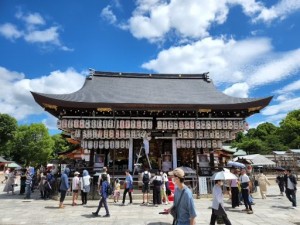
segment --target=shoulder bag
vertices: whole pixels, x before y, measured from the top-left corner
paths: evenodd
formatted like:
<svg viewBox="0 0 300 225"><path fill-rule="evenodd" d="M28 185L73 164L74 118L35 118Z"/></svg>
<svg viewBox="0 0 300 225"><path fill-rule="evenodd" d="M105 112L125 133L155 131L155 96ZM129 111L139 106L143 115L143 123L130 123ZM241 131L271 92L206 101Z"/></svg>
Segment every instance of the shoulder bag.
<svg viewBox="0 0 300 225"><path fill-rule="evenodd" d="M173 217L173 225L175 225L177 222L178 213L177 210L178 206L180 205L181 199L185 190L186 189L184 189L181 194L177 205L173 205L170 211L170 213ZM175 202L175 199L174 200Z"/></svg>

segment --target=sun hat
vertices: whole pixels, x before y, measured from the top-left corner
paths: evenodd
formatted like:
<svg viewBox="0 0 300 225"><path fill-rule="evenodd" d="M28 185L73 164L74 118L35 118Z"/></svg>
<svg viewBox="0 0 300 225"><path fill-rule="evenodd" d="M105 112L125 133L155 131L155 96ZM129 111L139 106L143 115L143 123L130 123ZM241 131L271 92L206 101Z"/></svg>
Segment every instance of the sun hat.
<svg viewBox="0 0 300 225"><path fill-rule="evenodd" d="M179 168L174 169L173 171L171 171L167 173L171 176L175 176L180 178L184 178L185 174L183 170Z"/></svg>
<svg viewBox="0 0 300 225"><path fill-rule="evenodd" d="M74 174L75 175L79 175L80 174L77 170Z"/></svg>

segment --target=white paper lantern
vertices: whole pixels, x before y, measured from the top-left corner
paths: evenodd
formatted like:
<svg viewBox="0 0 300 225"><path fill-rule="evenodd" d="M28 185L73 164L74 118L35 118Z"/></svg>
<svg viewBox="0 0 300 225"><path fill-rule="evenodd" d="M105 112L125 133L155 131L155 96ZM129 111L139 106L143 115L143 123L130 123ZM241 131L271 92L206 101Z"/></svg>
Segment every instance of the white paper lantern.
<svg viewBox="0 0 300 225"><path fill-rule="evenodd" d="M141 131L139 130L136 131L136 136L137 138L141 138Z"/></svg>
<svg viewBox="0 0 300 225"><path fill-rule="evenodd" d="M106 140L104 142L104 147L105 149L109 149L109 142L110 141Z"/></svg>
<svg viewBox="0 0 300 225"><path fill-rule="evenodd" d="M57 127L58 129L62 128L62 125L61 120L57 120Z"/></svg>
<svg viewBox="0 0 300 225"><path fill-rule="evenodd" d="M88 139L92 139L93 135L93 134L92 130L87 130L87 137Z"/></svg>
<svg viewBox="0 0 300 225"><path fill-rule="evenodd" d="M98 139L98 130L93 130L93 139Z"/></svg>
<svg viewBox="0 0 300 225"><path fill-rule="evenodd" d="M136 120L131 120L131 124L130 125L131 129L135 129L136 127Z"/></svg>
<svg viewBox="0 0 300 225"><path fill-rule="evenodd" d="M217 141L218 145L218 148L222 148L222 141L220 140Z"/></svg>
<svg viewBox="0 0 300 225"><path fill-rule="evenodd" d="M229 130L233 129L233 121L229 120L228 123L228 129L231 129Z"/></svg>
<svg viewBox="0 0 300 225"><path fill-rule="evenodd" d="M196 122L196 129L201 129L201 123L198 119Z"/></svg>
<svg viewBox="0 0 300 225"><path fill-rule="evenodd" d="M99 147L100 149L104 149L104 142L105 141L101 140L99 142Z"/></svg>
<svg viewBox="0 0 300 225"><path fill-rule="evenodd" d="M88 149L93 149L93 142L94 141L90 140L88 142Z"/></svg>
<svg viewBox="0 0 300 225"><path fill-rule="evenodd" d="M81 119L79 122L79 126L81 129L85 128L85 120Z"/></svg>
<svg viewBox="0 0 300 225"><path fill-rule="evenodd" d="M125 130L120 130L120 138L125 138Z"/></svg>
<svg viewBox="0 0 300 225"><path fill-rule="evenodd" d="M194 131L190 130L189 132L188 130L188 138L192 138L190 139L195 138Z"/></svg>
<svg viewBox="0 0 300 225"><path fill-rule="evenodd" d="M212 122L211 120L211 129L214 129L214 131L217 127L217 122L213 120Z"/></svg>
<svg viewBox="0 0 300 225"><path fill-rule="evenodd" d="M190 122L189 120L189 125L190 129L195 129L195 121L191 120Z"/></svg>
<svg viewBox="0 0 300 225"><path fill-rule="evenodd" d="M115 136L117 139L120 138L120 134L119 130L116 130L115 132Z"/></svg>
<svg viewBox="0 0 300 225"><path fill-rule="evenodd" d="M211 129L211 121L206 121L206 129Z"/></svg>
<svg viewBox="0 0 300 225"><path fill-rule="evenodd" d="M207 146L206 140L202 140L202 148L206 148Z"/></svg>
<svg viewBox="0 0 300 225"><path fill-rule="evenodd" d="M123 149L125 148L125 140L121 140L120 144L120 148Z"/></svg>
<svg viewBox="0 0 300 225"><path fill-rule="evenodd" d="M136 138L136 131L135 130L131 130L131 138Z"/></svg>
<svg viewBox="0 0 300 225"><path fill-rule="evenodd" d="M177 130L178 128L178 121L174 121L173 124L173 129Z"/></svg>
<svg viewBox="0 0 300 225"><path fill-rule="evenodd" d="M136 125L137 129L141 129L142 128L142 124L141 120L137 120L136 123Z"/></svg>
<svg viewBox="0 0 300 225"><path fill-rule="evenodd" d="M119 140L116 140L115 144L115 148L118 149L120 148L120 144Z"/></svg>
<svg viewBox="0 0 300 225"><path fill-rule="evenodd" d="M206 129L206 122L205 121L201 121L201 129L204 129L202 130Z"/></svg>
<svg viewBox="0 0 300 225"><path fill-rule="evenodd" d="M233 129L238 130L239 128L239 124L237 120L236 119L233 123Z"/></svg>
<svg viewBox="0 0 300 225"><path fill-rule="evenodd" d="M98 130L98 138L101 139L103 138L103 130Z"/></svg>
<svg viewBox="0 0 300 225"><path fill-rule="evenodd" d="M91 125L90 127L90 120L85 120L85 127L86 129L90 129Z"/></svg>
<svg viewBox="0 0 300 225"><path fill-rule="evenodd" d="M235 132L231 132L230 136L231 134L231 140L235 140L236 138L236 133Z"/></svg>
<svg viewBox="0 0 300 225"><path fill-rule="evenodd" d="M196 141L194 140L191 141L191 146L192 148L196 148Z"/></svg>
<svg viewBox="0 0 300 225"><path fill-rule="evenodd" d="M176 146L177 148L181 148L181 141L180 140L176 140Z"/></svg>
<svg viewBox="0 0 300 225"><path fill-rule="evenodd" d="M64 120L63 118L62 123L61 125L63 129L66 129L68 126L68 122L65 118Z"/></svg>
<svg viewBox="0 0 300 225"><path fill-rule="evenodd" d="M125 136L126 138L130 138L130 130L126 130L125 132Z"/></svg>
<svg viewBox="0 0 300 225"><path fill-rule="evenodd" d="M162 129L162 121L158 120L160 121L157 121L157 129Z"/></svg>
<svg viewBox="0 0 300 225"><path fill-rule="evenodd" d="M204 132L202 131L198 131L199 137L201 139L205 138L204 137Z"/></svg>
<svg viewBox="0 0 300 225"><path fill-rule="evenodd" d="M125 120L125 127L126 129L130 129L130 127L131 123L130 120Z"/></svg>
<svg viewBox="0 0 300 225"><path fill-rule="evenodd" d="M97 120L97 128L100 129L102 128L102 120L98 119L100 120Z"/></svg>
<svg viewBox="0 0 300 225"><path fill-rule="evenodd" d="M97 149L99 148L99 144L98 141L95 140L93 143L94 147L92 148Z"/></svg>
<svg viewBox="0 0 300 225"><path fill-rule="evenodd" d="M152 120L148 120L147 123L147 128L149 129L153 129L153 125Z"/></svg>
<svg viewBox="0 0 300 225"><path fill-rule="evenodd" d="M108 130L104 130L103 135L106 140L109 136L109 134Z"/></svg>
<svg viewBox="0 0 300 225"><path fill-rule="evenodd" d="M201 140L197 140L196 145L197 143L197 148L202 148L202 141Z"/></svg>
<svg viewBox="0 0 300 225"><path fill-rule="evenodd" d="M109 145L110 147L110 149L114 149L115 147L115 145L114 140L111 140Z"/></svg>
<svg viewBox="0 0 300 225"><path fill-rule="evenodd" d="M109 128L108 127L108 121L107 120L103 120L102 123L102 127L105 129Z"/></svg>
<svg viewBox="0 0 300 225"><path fill-rule="evenodd" d="M184 129L184 121L179 121L179 129L182 129L180 130Z"/></svg>
<svg viewBox="0 0 300 225"><path fill-rule="evenodd" d="M173 128L173 121L168 121L168 129L172 130Z"/></svg>
<svg viewBox="0 0 300 225"><path fill-rule="evenodd" d="M239 123L239 130L243 130L244 128L244 122L245 121L241 120L237 123Z"/></svg>
<svg viewBox="0 0 300 225"><path fill-rule="evenodd" d="M181 148L186 148L186 140L181 140Z"/></svg>
<svg viewBox="0 0 300 225"><path fill-rule="evenodd" d="M204 138L207 139L209 138L209 131L205 130L204 133Z"/></svg>
<svg viewBox="0 0 300 225"><path fill-rule="evenodd" d="M230 134L229 131L225 131L225 138L228 139L230 138Z"/></svg>
<svg viewBox="0 0 300 225"><path fill-rule="evenodd" d="M207 148L212 148L212 145L211 140L207 140Z"/></svg>
<svg viewBox="0 0 300 225"><path fill-rule="evenodd" d="M77 119L75 119L74 122L74 128L80 128L79 124L79 120Z"/></svg>
<svg viewBox="0 0 300 225"><path fill-rule="evenodd" d="M191 147L191 143L190 140L187 140L186 143L186 147L189 148Z"/></svg>
<svg viewBox="0 0 300 225"><path fill-rule="evenodd" d="M212 146L213 148L217 148L218 147L217 142L218 141L214 140L212 142Z"/></svg>
<svg viewBox="0 0 300 225"><path fill-rule="evenodd" d="M125 148L129 149L129 142L128 139L125 143Z"/></svg>
<svg viewBox="0 0 300 225"><path fill-rule="evenodd" d="M70 119L68 121L68 128L73 128L73 127L74 123L73 125L73 121L74 120Z"/></svg>
<svg viewBox="0 0 300 225"><path fill-rule="evenodd" d="M177 137L179 138L183 138L183 134L182 130L178 130L177 133Z"/></svg>
<svg viewBox="0 0 300 225"><path fill-rule="evenodd" d="M81 136L81 130L80 129L76 129L75 132L75 136L76 138L80 138Z"/></svg>
<svg viewBox="0 0 300 225"><path fill-rule="evenodd" d="M144 120L142 122L142 129L147 129L147 122L148 121Z"/></svg>
<svg viewBox="0 0 300 225"><path fill-rule="evenodd" d="M218 120L217 123L217 129L222 129L222 121Z"/></svg>
<svg viewBox="0 0 300 225"><path fill-rule="evenodd" d="M188 121L184 121L184 128L186 129L190 129L190 122Z"/></svg>
<svg viewBox="0 0 300 225"><path fill-rule="evenodd" d="M114 130L109 130L109 138L114 138Z"/></svg>
<svg viewBox="0 0 300 225"><path fill-rule="evenodd" d="M97 120L91 120L91 128L95 129L96 127L97 129Z"/></svg>
<svg viewBox="0 0 300 225"><path fill-rule="evenodd" d="M114 128L114 121L112 120L108 120L108 125L107 123L108 128Z"/></svg>
<svg viewBox="0 0 300 225"><path fill-rule="evenodd" d="M83 130L82 133L82 137L83 139L87 139L87 130Z"/></svg>
<svg viewBox="0 0 300 225"><path fill-rule="evenodd" d="M220 131L219 130L215 130L215 138L218 139L220 138Z"/></svg>
<svg viewBox="0 0 300 225"><path fill-rule="evenodd" d="M118 120L116 120L115 124L116 122L116 128L119 129L120 127L120 121Z"/></svg>
<svg viewBox="0 0 300 225"><path fill-rule="evenodd" d="M228 129L227 122L228 121L222 121L222 125L223 129Z"/></svg>
<svg viewBox="0 0 300 225"><path fill-rule="evenodd" d="M225 133L222 129L222 131L220 131L220 138L223 139L225 138Z"/></svg>
<svg viewBox="0 0 300 225"><path fill-rule="evenodd" d="M183 138L188 138L188 131L184 130L183 133Z"/></svg>
<svg viewBox="0 0 300 225"><path fill-rule="evenodd" d="M209 134L209 136L211 139L215 138L215 132L214 131L210 131Z"/></svg>
<svg viewBox="0 0 300 225"><path fill-rule="evenodd" d="M164 119L163 124L163 128L164 130L168 129L168 121L165 121Z"/></svg>

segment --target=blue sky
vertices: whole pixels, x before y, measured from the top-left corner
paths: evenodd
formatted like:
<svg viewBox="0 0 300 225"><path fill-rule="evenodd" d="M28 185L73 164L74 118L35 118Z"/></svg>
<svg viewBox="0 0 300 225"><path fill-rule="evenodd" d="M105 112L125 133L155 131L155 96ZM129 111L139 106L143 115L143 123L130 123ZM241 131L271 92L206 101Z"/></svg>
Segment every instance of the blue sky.
<svg viewBox="0 0 300 225"><path fill-rule="evenodd" d="M52 133L56 132L56 119L44 111L33 100L30 91L49 93L70 93L80 89L89 68L101 71L161 73L200 73L209 71L212 79L219 90L229 95L240 97L259 97L274 96L270 105L259 113L247 119L252 128L263 122L271 122L277 125L290 110L299 109L300 101L300 23L300 0L294 0L149 0L123 1L119 0L81 1L62 0L54 2L49 0L40 1L2 0L0 6L0 112L12 115L22 124L37 122L44 122Z"/></svg>

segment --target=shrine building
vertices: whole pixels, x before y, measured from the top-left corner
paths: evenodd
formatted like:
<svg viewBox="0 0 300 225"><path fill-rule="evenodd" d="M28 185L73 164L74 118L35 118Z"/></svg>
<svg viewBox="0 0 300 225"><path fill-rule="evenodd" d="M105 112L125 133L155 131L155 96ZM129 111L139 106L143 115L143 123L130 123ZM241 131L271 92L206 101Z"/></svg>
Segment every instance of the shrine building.
<svg viewBox="0 0 300 225"><path fill-rule="evenodd" d="M149 167L145 156L136 161L144 140L149 141L149 159L151 168L166 171L181 166L186 166L195 169L201 176L206 174L200 167L212 167L226 163L215 155L216 151L222 149L223 143L235 139L237 133L246 129L246 118L256 113L268 105L273 97L259 98L239 98L229 96L217 90L207 73L199 74L159 74L121 73L93 71L86 79L81 89L73 93L67 94L52 94L31 92L35 101L48 112L58 119L57 124L59 129L69 134L72 139L80 143L82 150L82 157L88 162L90 166L96 168L106 166L115 173L123 173L125 169L134 170L134 166L137 162L143 167Z"/></svg>

